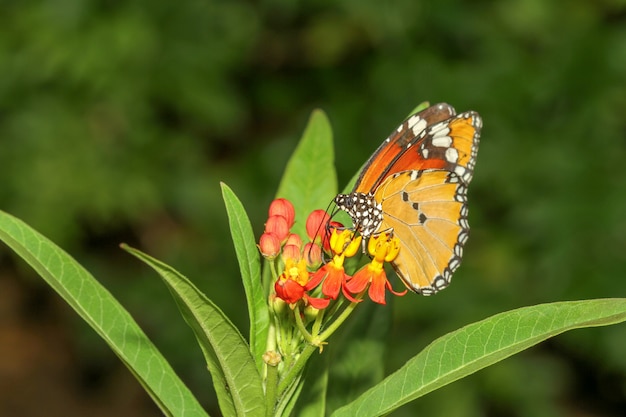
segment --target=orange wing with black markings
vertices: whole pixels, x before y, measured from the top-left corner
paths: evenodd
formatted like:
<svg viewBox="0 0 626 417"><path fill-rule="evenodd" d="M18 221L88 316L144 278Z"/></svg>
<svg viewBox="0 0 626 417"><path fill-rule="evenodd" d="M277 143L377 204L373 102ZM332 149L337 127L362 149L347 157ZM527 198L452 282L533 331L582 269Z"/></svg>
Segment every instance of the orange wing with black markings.
<svg viewBox="0 0 626 417"><path fill-rule="evenodd" d="M456 114L453 107L443 102L425 109L409 117L395 130L388 137L372 155L365 165L357 181L353 191L366 193L376 189L391 173L401 171L396 168L405 151L423 139L426 132L426 127L450 118ZM422 169L435 168L438 166L427 166L423 160ZM421 169L419 167L409 169Z"/></svg>
<svg viewBox="0 0 626 417"><path fill-rule="evenodd" d="M401 248L398 256L392 264L398 274L408 287L425 295L435 293L448 285L454 272L460 264L464 245L469 233L469 225L467 219L467 187L456 173L443 170L426 170L422 171L404 171L390 177L376 190L375 198L382 206L383 217L379 230L393 230L394 235L400 240Z"/></svg>
<svg viewBox="0 0 626 417"><path fill-rule="evenodd" d="M482 120L476 112L471 111L458 114L448 104L439 104L428 108L410 117L388 137L367 162L351 194L338 196L335 200L339 208L346 211L351 215L355 228L366 238L378 233L391 231L399 239L401 248L398 257L391 263L408 288L424 295L434 294L448 285L454 272L460 264L464 246L469 234L469 226L467 218L467 187L472 178L478 149Z"/></svg>

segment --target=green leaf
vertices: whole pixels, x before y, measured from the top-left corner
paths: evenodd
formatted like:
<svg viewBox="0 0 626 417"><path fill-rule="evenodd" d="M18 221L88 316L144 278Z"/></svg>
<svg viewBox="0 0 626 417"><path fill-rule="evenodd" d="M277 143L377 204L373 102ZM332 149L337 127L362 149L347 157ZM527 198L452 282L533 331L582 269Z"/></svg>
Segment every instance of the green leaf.
<svg viewBox="0 0 626 417"><path fill-rule="evenodd" d="M283 396L278 402L275 411L274 415L277 417L286 417L294 415L301 417L301 413L294 414L293 412L297 402L298 402L304 386L306 382L302 375L298 375L291 386L286 391Z"/></svg>
<svg viewBox="0 0 626 417"><path fill-rule="evenodd" d="M341 331L333 335L329 342L328 352L332 357L332 365L330 371L327 401L327 414L359 396L368 389L381 381L384 376L384 362L386 342L391 324L391 308L373 303L363 303L342 326Z"/></svg>
<svg viewBox="0 0 626 417"><path fill-rule="evenodd" d="M133 248L123 245L124 249L154 269L162 278L174 297L185 319L193 330L206 358L223 415L250 416L263 416L265 412L265 402L261 378L246 342L233 324L223 312L185 277L169 266Z"/></svg>
<svg viewBox="0 0 626 417"><path fill-rule="evenodd" d="M166 416L208 416L197 400L175 373L169 364L143 332L130 315L104 287L86 270L69 255L49 240L15 217L0 211L0 238L31 266L107 343L143 386Z"/></svg>
<svg viewBox="0 0 626 417"><path fill-rule="evenodd" d="M302 417L322 417L327 415L326 410L328 394L330 359L332 355L326 348L323 354L315 354L309 358L304 375L304 385L303 394L297 400L295 407L295 415ZM333 364L337 364L333 359Z"/></svg>
<svg viewBox="0 0 626 417"><path fill-rule="evenodd" d="M523 308L499 314L476 323L471 324L437 339L397 371L389 376L379 384L367 391L354 401L336 411L332 416L377 416L389 413L402 405L445 385L477 371L558 334L577 328L601 326L623 322L626 318L626 299L599 299L593 300L552 303Z"/></svg>
<svg viewBox="0 0 626 417"><path fill-rule="evenodd" d="M261 277L260 256L256 245L252 226L241 202L227 185L221 184L223 198L227 211L231 233L240 269L247 301L250 324L250 348L259 372L263 371L263 361L262 356L266 350L269 325L269 315L266 295L263 289Z"/></svg>
<svg viewBox="0 0 626 417"><path fill-rule="evenodd" d="M315 209L325 209L337 193L337 180L334 165L334 154L332 138L332 131L326 115L320 110L315 110L312 114L304 133L295 151L288 163L276 196L290 200L296 209L296 213L300 216L293 229L295 233L302 237L306 236L305 229L305 216Z"/></svg>

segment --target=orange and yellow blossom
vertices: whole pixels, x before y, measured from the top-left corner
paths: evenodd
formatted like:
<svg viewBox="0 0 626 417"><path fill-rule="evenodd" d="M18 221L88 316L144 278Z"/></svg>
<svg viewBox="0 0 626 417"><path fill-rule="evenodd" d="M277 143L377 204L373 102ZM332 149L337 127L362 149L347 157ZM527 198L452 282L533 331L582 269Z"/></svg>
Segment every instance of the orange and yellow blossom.
<svg viewBox="0 0 626 417"><path fill-rule="evenodd" d="M284 271L279 277L274 286L276 296L288 303L292 308L296 302L302 299L306 305L310 305L315 308L320 309L326 308L329 303L329 299L311 297L305 292L313 287L309 287L309 273L306 267L306 263L304 259L296 260L288 257L285 261L285 267Z"/></svg>
<svg viewBox="0 0 626 417"><path fill-rule="evenodd" d="M319 270L315 272L311 278L312 285L316 285L323 280L322 289L322 293L332 299L336 299L341 289L346 298L352 302L360 301L351 296L346 289L346 283L351 277L345 273L343 265L346 257L354 256L357 252L360 246L362 238L361 236L354 237L354 232L345 229L340 231L334 227L329 240L329 247L333 254L333 259L328 263L322 266Z"/></svg>
<svg viewBox="0 0 626 417"><path fill-rule="evenodd" d="M397 257L400 250L399 239L387 233L380 234L371 236L368 242L368 253L373 257L372 261L356 273L345 285L346 289L353 294L358 294L365 290L369 284L368 294L372 301L381 304L386 304L385 297L385 288L395 295L402 296L408 291L397 292L393 290L384 270L384 262L391 262Z"/></svg>

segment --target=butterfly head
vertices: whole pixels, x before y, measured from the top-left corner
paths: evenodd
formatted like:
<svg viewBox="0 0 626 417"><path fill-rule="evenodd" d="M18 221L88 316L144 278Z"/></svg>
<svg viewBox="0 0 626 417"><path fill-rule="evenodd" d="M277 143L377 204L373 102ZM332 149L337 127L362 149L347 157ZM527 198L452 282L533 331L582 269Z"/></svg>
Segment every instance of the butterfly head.
<svg viewBox="0 0 626 417"><path fill-rule="evenodd" d="M338 208L348 213L352 219L355 229L360 232L363 237L367 238L377 231L383 219L383 214L381 204L376 201L373 194L370 193L366 194L358 192L354 192L349 194L339 194L335 197L334 201Z"/></svg>

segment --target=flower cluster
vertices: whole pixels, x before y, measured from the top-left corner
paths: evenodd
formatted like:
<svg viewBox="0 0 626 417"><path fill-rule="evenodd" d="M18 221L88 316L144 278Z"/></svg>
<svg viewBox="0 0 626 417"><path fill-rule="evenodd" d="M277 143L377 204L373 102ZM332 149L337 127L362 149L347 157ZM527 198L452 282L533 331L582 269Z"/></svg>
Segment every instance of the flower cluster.
<svg viewBox="0 0 626 417"><path fill-rule="evenodd" d="M275 296L294 308L298 303L318 309L327 308L332 300L337 300L341 293L351 303L361 302L366 290L371 301L385 305L385 289L396 295L404 295L407 291L399 292L394 291L385 274L384 263L393 261L398 255L400 248L398 239L387 233L381 233L370 237L367 243L367 250L373 260L351 276L344 269L344 260L357 254L362 244L362 237L354 232L331 220L324 210L314 210L306 219L306 230L309 241L303 246L301 237L291 232L295 219L295 211L293 206L287 199L278 198L271 203L264 232L259 241L258 246L263 257L270 261L278 261L278 273L273 285ZM324 263L327 256L330 260Z"/></svg>

